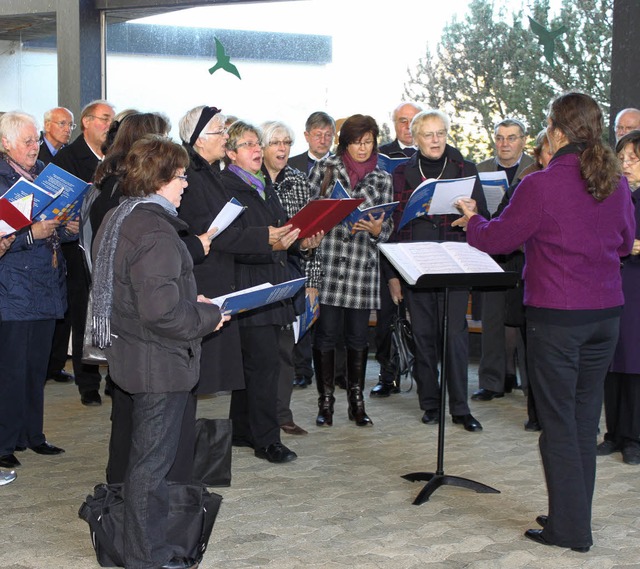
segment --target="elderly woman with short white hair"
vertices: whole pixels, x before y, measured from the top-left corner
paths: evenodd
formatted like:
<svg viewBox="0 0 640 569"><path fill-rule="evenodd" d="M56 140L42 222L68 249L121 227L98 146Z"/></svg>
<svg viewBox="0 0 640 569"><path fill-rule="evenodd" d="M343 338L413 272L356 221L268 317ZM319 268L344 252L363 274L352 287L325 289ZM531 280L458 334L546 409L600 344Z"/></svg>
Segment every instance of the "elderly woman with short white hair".
<svg viewBox="0 0 640 569"><path fill-rule="evenodd" d="M279 121L268 121L262 125L263 164L262 171L267 182L272 185L288 216L292 217L310 201L310 185L306 175L288 165L290 151L295 139L293 131L288 125ZM281 351L281 365L278 392L278 418L281 429L287 434L296 435L304 435L308 432L294 422L290 404L293 385L292 378L302 378L296 384L306 388L313 374L311 348L311 334L305 335L294 345L292 332L288 337L288 342ZM305 311L305 296L309 296L309 302L313 303L317 296L321 270L318 256L310 255L307 259L290 254L288 260L292 273L292 278L306 277L306 288L298 293L294 299L294 309L298 315Z"/></svg>
<svg viewBox="0 0 640 569"><path fill-rule="evenodd" d="M56 318L63 318L66 308L65 262L60 250L60 239L70 239L78 230L78 222L70 222L63 229L55 219L37 222L17 232L13 241L0 262L0 365L3 374L0 380L0 467L12 468L21 464L13 453L28 448L39 454L53 455L63 453L62 449L47 442L43 429L44 387ZM15 110L0 117L0 196L22 177L32 182L45 166L37 159L39 148L39 131L35 120L31 115Z"/></svg>

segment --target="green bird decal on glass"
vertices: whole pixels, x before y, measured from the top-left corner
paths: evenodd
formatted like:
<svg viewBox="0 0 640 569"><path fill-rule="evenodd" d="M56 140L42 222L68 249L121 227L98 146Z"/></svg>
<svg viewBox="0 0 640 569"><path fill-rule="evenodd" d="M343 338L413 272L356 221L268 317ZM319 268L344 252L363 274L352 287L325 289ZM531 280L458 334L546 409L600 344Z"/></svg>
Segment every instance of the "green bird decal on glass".
<svg viewBox="0 0 640 569"><path fill-rule="evenodd" d="M209 69L209 73L212 74L219 69L221 69L236 76L240 79L242 79L239 72L235 65L230 62L230 57L226 54L225 49L221 42L216 38L215 39L216 47L216 54L217 62L214 66Z"/></svg>
<svg viewBox="0 0 640 569"><path fill-rule="evenodd" d="M545 58L552 67L554 65L555 41L558 37L566 32L567 28L563 26L555 30L551 31L547 29L542 25L534 20L530 17L528 17L530 24L531 31L538 37L539 42L543 47L543 53Z"/></svg>

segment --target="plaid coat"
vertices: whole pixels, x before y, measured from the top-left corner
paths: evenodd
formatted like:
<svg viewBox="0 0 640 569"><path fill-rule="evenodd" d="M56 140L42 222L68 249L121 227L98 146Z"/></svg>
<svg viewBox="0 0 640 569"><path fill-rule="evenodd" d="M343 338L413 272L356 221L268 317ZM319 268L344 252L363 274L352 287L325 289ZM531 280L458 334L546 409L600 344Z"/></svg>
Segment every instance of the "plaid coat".
<svg viewBox="0 0 640 569"><path fill-rule="evenodd" d="M387 241L393 229L392 219L386 219L383 223L382 230L377 240L363 230L353 234L342 224L338 224L324 238L317 252L321 263L320 302L329 305L357 309L375 309L380 307L379 290L379 256L377 244ZM387 203L392 201L393 192L391 175L377 168L368 174L352 190L346 169L340 157L332 155L316 164L309 177L313 197L319 197L326 173L329 168L331 173L328 194L332 189L336 179L340 181L352 198L364 198L363 208Z"/></svg>
<svg viewBox="0 0 640 569"><path fill-rule="evenodd" d="M280 173L275 181L271 181L283 207L286 211L290 218L306 205L310 200L311 191L309 181L306 175L299 171L287 165ZM302 269L306 278L306 287L319 288L321 272L319 258L314 254L308 259L301 258ZM268 179L268 173L263 166L263 172Z"/></svg>

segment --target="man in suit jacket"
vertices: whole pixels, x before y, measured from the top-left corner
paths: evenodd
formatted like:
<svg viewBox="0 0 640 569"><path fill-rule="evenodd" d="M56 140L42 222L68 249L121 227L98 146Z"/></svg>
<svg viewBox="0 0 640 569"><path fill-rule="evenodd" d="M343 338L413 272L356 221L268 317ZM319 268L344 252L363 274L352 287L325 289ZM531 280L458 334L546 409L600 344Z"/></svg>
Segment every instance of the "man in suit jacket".
<svg viewBox="0 0 640 569"><path fill-rule="evenodd" d="M75 128L74 119L73 115L70 110L63 107L58 107L46 111L44 115L44 131L41 137L41 144L38 159L42 161L45 165L49 164L60 149L68 144L71 138L71 134Z"/></svg>
<svg viewBox="0 0 640 569"><path fill-rule="evenodd" d="M79 390L82 404L88 406L97 406L102 403L99 391L101 376L97 365L87 365L82 363L82 351L89 287L82 251L79 247L78 240L61 246L67 265L68 310L64 321L59 323L56 327L52 349L52 357L60 361L63 350L65 360L69 337L69 331L73 330L72 345L72 358L75 380ZM92 180L97 166L104 157L101 148L105 140L115 113L113 105L103 100L96 100L85 106L81 114L81 134L70 144L62 148L54 157L52 162L66 171L87 182Z"/></svg>
<svg viewBox="0 0 640 569"><path fill-rule="evenodd" d="M394 110L392 114L396 137L394 141L380 146L378 152L393 158L401 157L405 156L410 157L416 152L416 147L413 138L411 134L410 125L413 118L417 113L423 110L421 106L412 102L402 102Z"/></svg>
<svg viewBox="0 0 640 569"><path fill-rule="evenodd" d="M482 353L479 369L479 390L472 395L472 399L478 401L489 401L495 398L503 397L505 391L509 392L517 385L515 360L519 329L505 326L505 313L506 291L496 290L482 293L481 315L482 323L482 335L481 339ZM526 128L521 121L511 118L506 118L494 126L496 156L478 164L478 172L505 171L510 186L521 177L523 171L535 161L524 152L526 141Z"/></svg>
<svg viewBox="0 0 640 569"><path fill-rule="evenodd" d="M331 116L324 112L320 111L316 111L309 116L306 122L304 136L309 148L307 151L292 157L288 161L288 165L308 175L316 162L330 155L330 151L336 132L336 126L335 121Z"/></svg>
<svg viewBox="0 0 640 569"><path fill-rule="evenodd" d="M380 308L377 312L375 336L376 348L376 358L380 365L380 371L378 382L369 392L372 397L386 398L393 394L401 392L396 380L396 371L390 362L391 334L391 325L394 314L397 308L392 301L386 281L380 284ZM393 158L410 157L417 151L410 128L413 117L422 110L421 106L412 102L402 102L391 112L396 136L395 140L379 147L378 152ZM383 258L382 263L387 262Z"/></svg>

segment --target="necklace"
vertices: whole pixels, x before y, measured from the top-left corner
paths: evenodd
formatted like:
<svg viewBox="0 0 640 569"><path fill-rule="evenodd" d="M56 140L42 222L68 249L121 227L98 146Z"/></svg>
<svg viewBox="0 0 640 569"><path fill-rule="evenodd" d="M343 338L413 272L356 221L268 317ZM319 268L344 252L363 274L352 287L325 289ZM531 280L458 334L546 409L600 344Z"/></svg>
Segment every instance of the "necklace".
<svg viewBox="0 0 640 569"><path fill-rule="evenodd" d="M440 179L443 174L446 167L448 161L448 157L445 157L445 159L443 167L441 171L437 177L434 179ZM423 172L420 159L418 156L418 160L419 170L423 181L427 179Z"/></svg>

